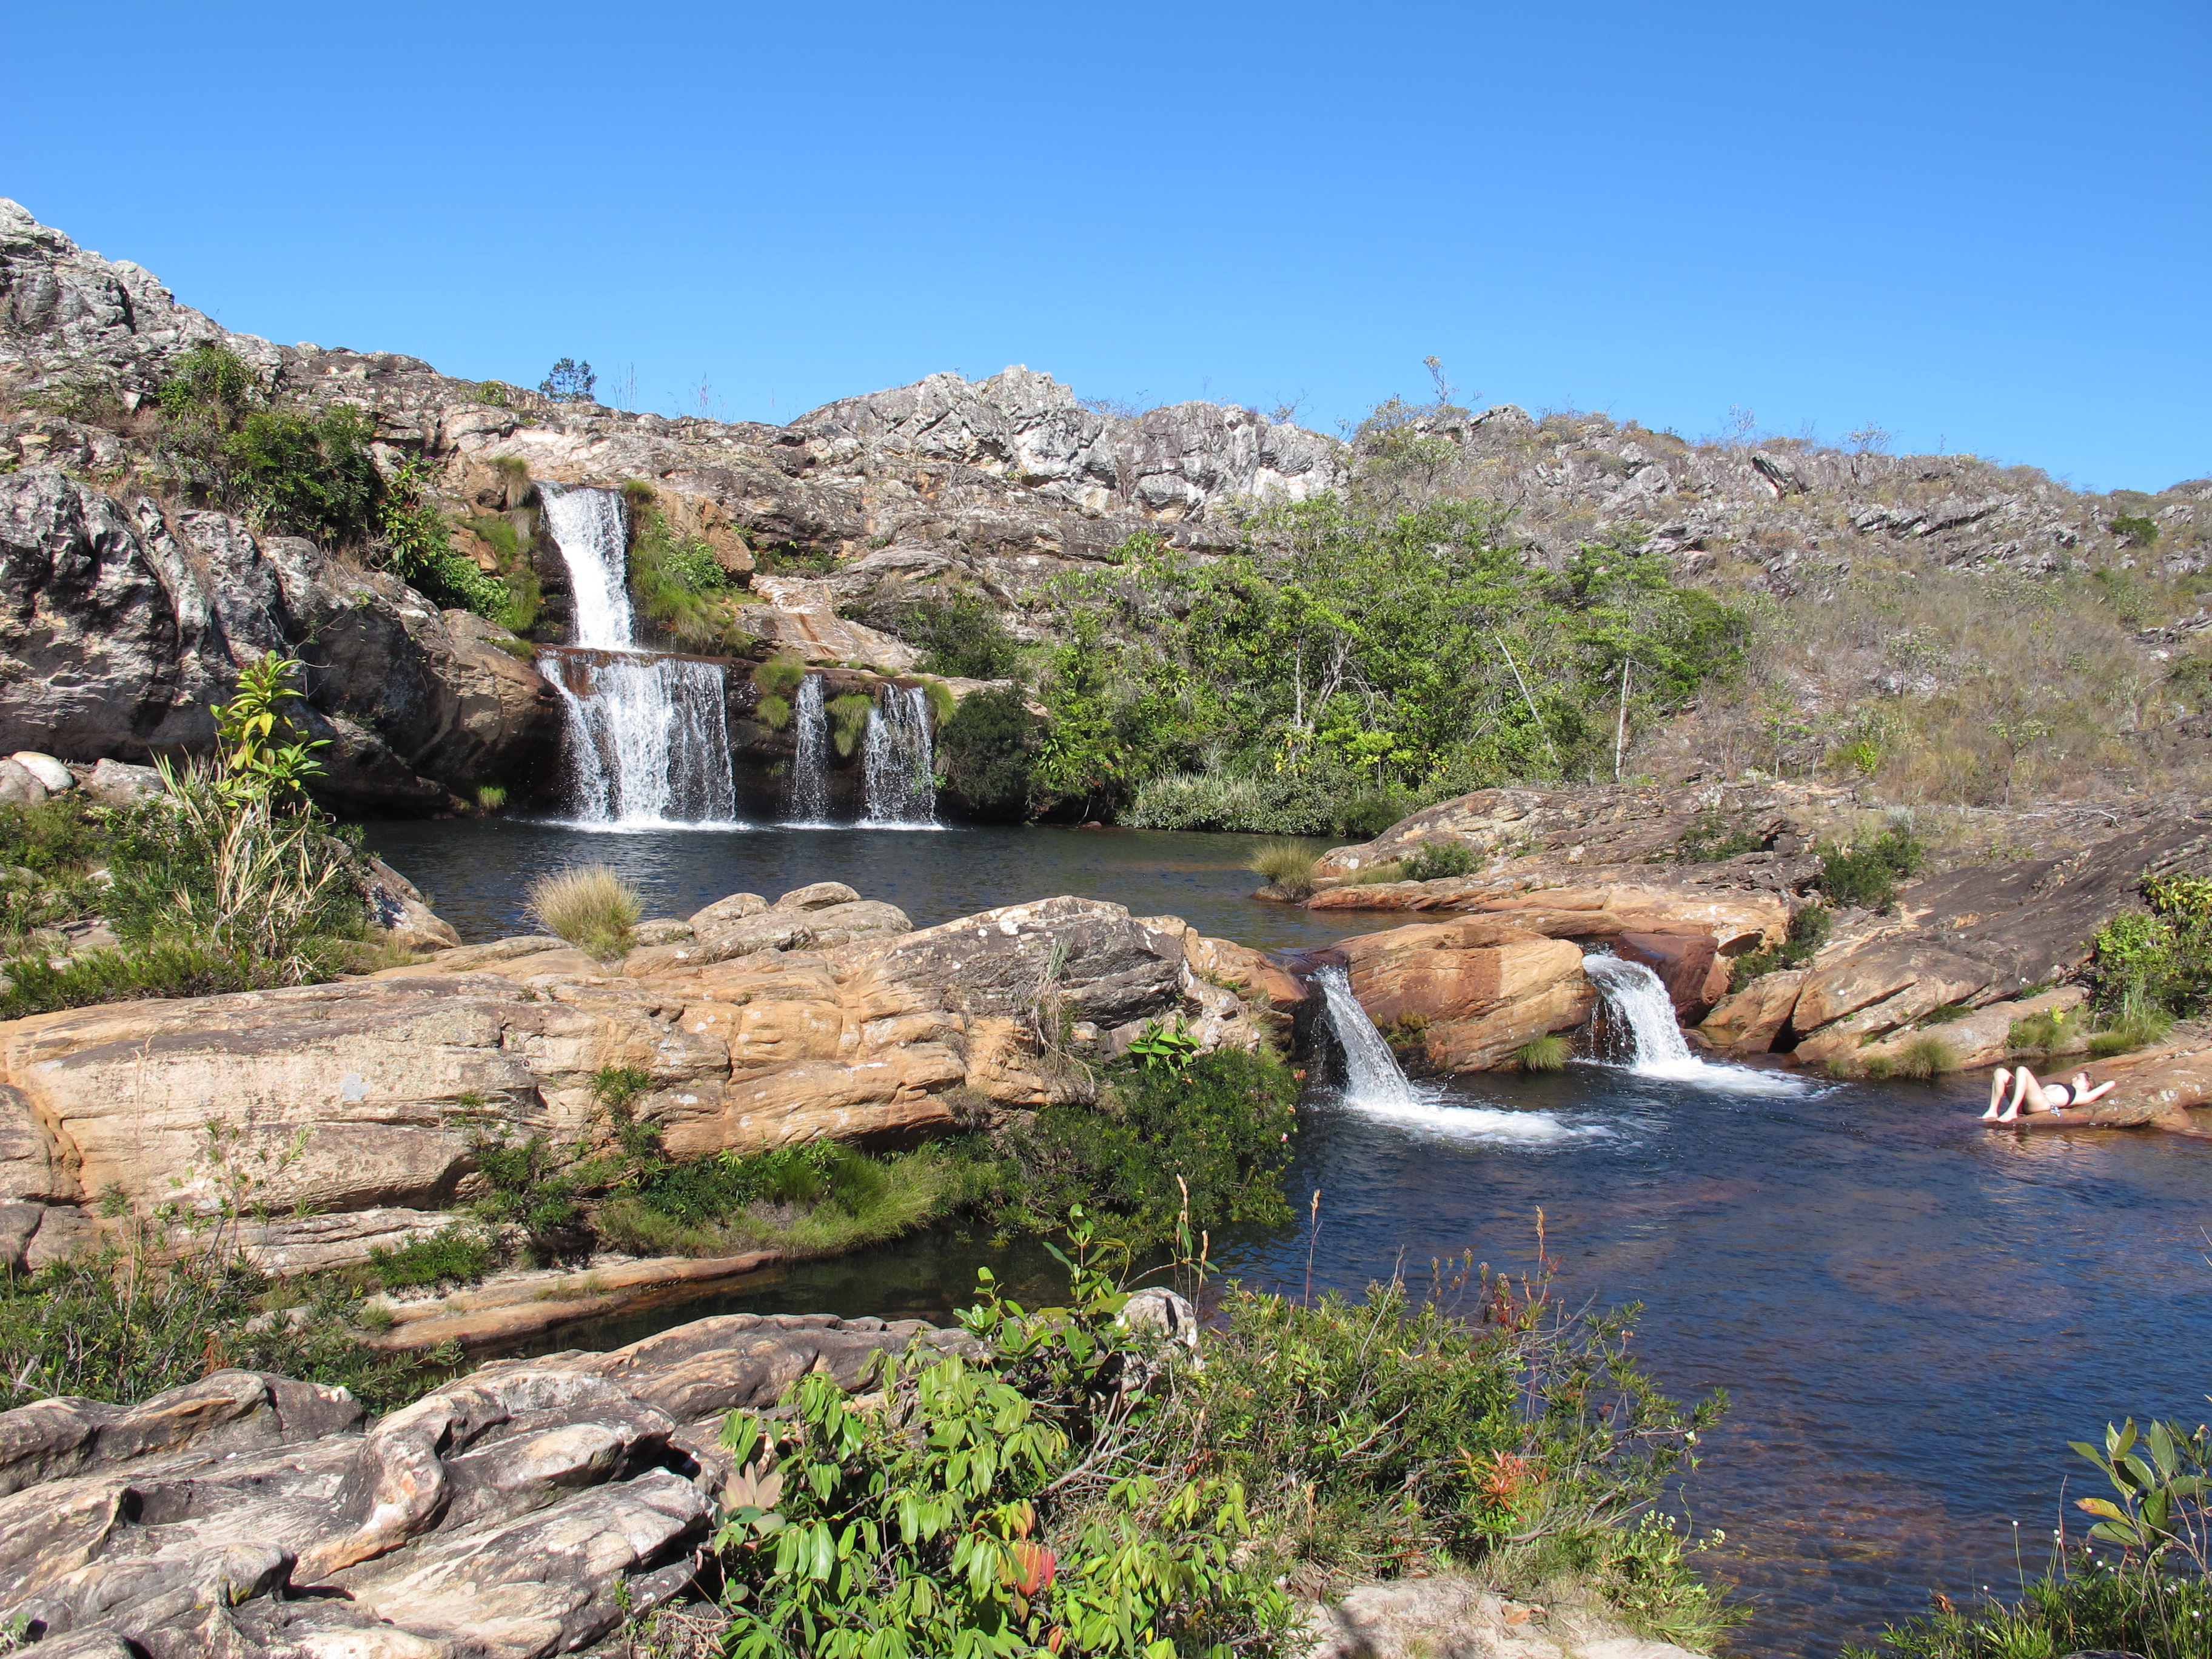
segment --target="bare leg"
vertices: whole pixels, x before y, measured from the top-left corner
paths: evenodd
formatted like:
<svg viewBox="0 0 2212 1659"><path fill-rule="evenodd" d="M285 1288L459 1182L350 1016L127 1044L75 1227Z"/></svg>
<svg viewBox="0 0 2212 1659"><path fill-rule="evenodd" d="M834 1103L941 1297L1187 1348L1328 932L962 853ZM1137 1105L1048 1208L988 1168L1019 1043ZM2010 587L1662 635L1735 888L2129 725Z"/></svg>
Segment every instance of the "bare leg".
<svg viewBox="0 0 2212 1659"><path fill-rule="evenodd" d="M1999 1119L2006 1088L2011 1079L2011 1070L2008 1066L1998 1066L1992 1073L1989 1104L1980 1121L1994 1121Z"/></svg>
<svg viewBox="0 0 2212 1659"><path fill-rule="evenodd" d="M2030 1068L2023 1066L2016 1069L2016 1078L2020 1080L2027 1115L2047 1114L2057 1109Z"/></svg>
<svg viewBox="0 0 2212 1659"><path fill-rule="evenodd" d="M2024 1065L2014 1069L2014 1089L2010 1100L1998 1121L2004 1123L2016 1121L2021 1115L2023 1104L2027 1104L2030 1112L2046 1109L2045 1099L2030 1068Z"/></svg>

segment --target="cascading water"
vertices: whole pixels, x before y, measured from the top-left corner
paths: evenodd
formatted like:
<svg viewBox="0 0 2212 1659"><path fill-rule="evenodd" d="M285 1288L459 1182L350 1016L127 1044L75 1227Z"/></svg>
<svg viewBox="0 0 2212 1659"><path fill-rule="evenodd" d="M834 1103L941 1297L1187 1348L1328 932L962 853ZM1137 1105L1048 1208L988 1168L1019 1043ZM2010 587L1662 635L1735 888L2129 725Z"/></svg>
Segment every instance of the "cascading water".
<svg viewBox="0 0 2212 1659"><path fill-rule="evenodd" d="M1315 975L1323 993L1325 1010L1330 1030L1344 1056L1346 1072L1345 1099L1352 1105L1378 1108L1406 1108L1419 1103L1412 1087L1385 1040L1353 994L1346 969L1334 964L1321 967Z"/></svg>
<svg viewBox="0 0 2212 1659"><path fill-rule="evenodd" d="M864 741L864 826L919 829L937 827L933 748L927 693L921 688L885 685L872 713Z"/></svg>
<svg viewBox="0 0 2212 1659"><path fill-rule="evenodd" d="M828 817L827 756L829 736L821 678L809 674L797 689L793 714L796 750L789 778L789 823L801 826L823 826Z"/></svg>
<svg viewBox="0 0 2212 1659"><path fill-rule="evenodd" d="M1630 1033L1632 1053L1626 1067L1637 1075L1690 1082L1739 1093L1780 1095L1801 1093L1805 1086L1801 1079L1774 1072L1706 1061L1692 1054L1663 982L1649 966L1607 954L1590 954L1583 957L1584 970Z"/></svg>
<svg viewBox="0 0 2212 1659"><path fill-rule="evenodd" d="M576 646L541 653L538 664L564 702L564 744L574 813L580 822L611 827L650 827L674 823L733 824L736 792L727 732L724 671L715 663L637 651L626 580L627 526L621 497L616 492L540 482L538 487L547 523L569 573Z"/></svg>

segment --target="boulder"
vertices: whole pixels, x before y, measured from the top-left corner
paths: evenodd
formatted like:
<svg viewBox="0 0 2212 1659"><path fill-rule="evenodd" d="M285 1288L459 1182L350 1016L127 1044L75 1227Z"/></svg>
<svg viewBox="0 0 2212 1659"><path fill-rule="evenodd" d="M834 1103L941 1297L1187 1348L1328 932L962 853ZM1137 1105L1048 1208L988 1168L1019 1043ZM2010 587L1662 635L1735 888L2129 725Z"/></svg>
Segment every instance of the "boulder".
<svg viewBox="0 0 2212 1659"><path fill-rule="evenodd" d="M84 783L87 795L106 805L127 806L163 793L160 774L154 767L134 765L104 757L94 764Z"/></svg>
<svg viewBox="0 0 2212 1659"><path fill-rule="evenodd" d="M859 899L860 894L844 884L830 881L822 881L787 892L777 899L773 908L778 910L808 911L850 903Z"/></svg>
<svg viewBox="0 0 2212 1659"><path fill-rule="evenodd" d="M440 951L459 947L462 942L457 930L430 909L420 891L405 878L371 855L367 858L360 884L370 927L385 943L403 950Z"/></svg>
<svg viewBox="0 0 2212 1659"><path fill-rule="evenodd" d="M76 780L67 766L52 756L36 750L19 750L9 758L31 774L49 793L64 793L76 787Z"/></svg>
<svg viewBox="0 0 2212 1659"><path fill-rule="evenodd" d="M1776 1038L1790 1019L1807 974L1803 969L1771 971L1751 981L1744 989L1723 998L1706 1016L1698 1029L1711 1048L1733 1059L1769 1053Z"/></svg>
<svg viewBox="0 0 2212 1659"><path fill-rule="evenodd" d="M213 1653L240 1658L534 1659L589 1648L624 1622L689 1588L716 1517L716 1498L735 1471L716 1434L729 1409L770 1409L790 1382L811 1371L855 1389L878 1354L917 1349L926 1356L973 1349L967 1335L912 1322L740 1315L696 1322L617 1351L493 1363L370 1425L347 1392L229 1370L127 1407L54 1399L0 1413L0 1619L56 1653L178 1659Z"/></svg>
<svg viewBox="0 0 2212 1659"><path fill-rule="evenodd" d="M1833 1060L1850 1060L1871 1040L1913 1024L1937 1008L1976 999L1991 985L1992 970L1979 962L1914 939L1889 939L1813 968L1801 990L1790 1021L1801 1036L1794 1055L1799 1064L1820 1065Z"/></svg>
<svg viewBox="0 0 2212 1659"><path fill-rule="evenodd" d="M1301 1633L1304 1639L1289 1650L1301 1659L1434 1659L1437 1655L1482 1659L1700 1659L1694 1652L1661 1640L1640 1637L1592 1609L1562 1601L1547 1606L1513 1601L1467 1575L1449 1573L1358 1585L1338 1599L1309 1607Z"/></svg>
<svg viewBox="0 0 2212 1659"><path fill-rule="evenodd" d="M2013 1022L2044 1012L2068 1012L2085 1004L2088 993L2080 986L2065 986L2029 999L1988 1004L1958 1018L1931 1025L1905 1028L1859 1049L1860 1062L1877 1058L1895 1060L1915 1039L1931 1036L1941 1042L1948 1055L1944 1070L1972 1070L2004 1061L2014 1053L2008 1037Z"/></svg>
<svg viewBox="0 0 2212 1659"><path fill-rule="evenodd" d="M1437 1069L1461 1072L1492 1069L1506 1062L1515 1049L1538 1036L1573 1027L1586 1019L1598 998L1582 968L1582 951L1571 943L1547 939L1492 916L1405 927L1338 941L1354 994L1378 1028L1404 1020L1426 1022L1420 1036L1427 1062Z"/></svg>

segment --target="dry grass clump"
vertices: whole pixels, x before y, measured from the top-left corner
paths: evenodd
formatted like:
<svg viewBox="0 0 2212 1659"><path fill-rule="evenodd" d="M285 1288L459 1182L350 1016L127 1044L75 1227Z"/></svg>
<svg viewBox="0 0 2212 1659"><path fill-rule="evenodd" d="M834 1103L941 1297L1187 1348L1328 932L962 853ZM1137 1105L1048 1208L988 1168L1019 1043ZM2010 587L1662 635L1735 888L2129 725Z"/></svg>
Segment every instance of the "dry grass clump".
<svg viewBox="0 0 2212 1659"><path fill-rule="evenodd" d="M553 933L603 962L624 956L631 947L643 907L643 896L610 866L592 865L568 867L532 881L527 890L526 912Z"/></svg>
<svg viewBox="0 0 2212 1659"><path fill-rule="evenodd" d="M1246 867L1295 899L1310 897L1315 888L1318 854L1307 844L1292 839L1275 839L1262 842L1248 860Z"/></svg>
<svg viewBox="0 0 2212 1659"><path fill-rule="evenodd" d="M1930 1034L1919 1036L1905 1045L1895 1056L1894 1067L1896 1075L1930 1081L1944 1073L1957 1068L1956 1053L1942 1037Z"/></svg>

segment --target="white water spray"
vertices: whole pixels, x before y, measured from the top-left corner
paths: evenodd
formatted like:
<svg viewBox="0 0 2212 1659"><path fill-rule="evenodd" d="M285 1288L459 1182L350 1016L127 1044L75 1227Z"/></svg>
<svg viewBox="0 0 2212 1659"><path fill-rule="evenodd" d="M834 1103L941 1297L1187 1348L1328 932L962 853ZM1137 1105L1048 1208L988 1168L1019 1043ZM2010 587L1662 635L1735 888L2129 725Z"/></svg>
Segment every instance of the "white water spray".
<svg viewBox="0 0 2212 1659"><path fill-rule="evenodd" d="M1800 1079L1777 1073L1703 1060L1691 1052L1664 985L1650 967L1612 955L1593 954L1583 957L1584 970L1630 1031L1632 1053L1626 1067L1637 1075L1687 1082L1740 1093L1796 1094L1804 1088Z"/></svg>
<svg viewBox="0 0 2212 1659"><path fill-rule="evenodd" d="M827 758L829 735L821 678L810 674L802 680L793 701L795 751L789 779L789 808L787 822L799 826L824 827L828 816Z"/></svg>
<svg viewBox="0 0 2212 1659"><path fill-rule="evenodd" d="M933 760L927 696L922 688L885 685L872 713L863 744L864 826L890 828L937 829Z"/></svg>
<svg viewBox="0 0 2212 1659"><path fill-rule="evenodd" d="M574 812L580 822L616 828L735 823L735 789L727 732L724 673L717 664L636 651L626 575L627 528L622 500L616 492L540 482L538 488L550 528L569 573L577 646L593 654L546 651L538 663L562 699L567 717L563 741Z"/></svg>
<svg viewBox="0 0 2212 1659"><path fill-rule="evenodd" d="M1319 969L1315 977L1323 991L1328 1023L1346 1060L1346 1081L1344 1096L1347 1103L1363 1107L1401 1108L1417 1104L1416 1095L1387 1042L1353 994L1345 967L1328 964Z"/></svg>

